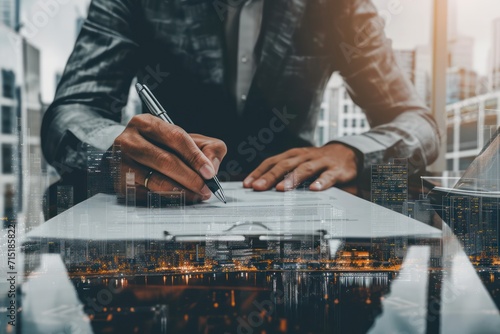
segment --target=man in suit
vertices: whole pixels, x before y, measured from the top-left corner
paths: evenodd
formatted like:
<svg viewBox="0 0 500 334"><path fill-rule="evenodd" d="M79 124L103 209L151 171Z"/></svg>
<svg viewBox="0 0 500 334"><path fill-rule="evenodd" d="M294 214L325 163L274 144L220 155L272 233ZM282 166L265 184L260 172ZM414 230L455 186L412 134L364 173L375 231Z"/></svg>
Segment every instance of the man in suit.
<svg viewBox="0 0 500 334"><path fill-rule="evenodd" d="M383 32L383 22L369 0L92 0L88 15L57 90L55 100L44 116L42 128L42 146L46 159L60 171L64 182L77 183L85 176L86 146L105 154L114 143L122 156L118 170L122 181L118 188L123 189L126 172L133 172L140 197L144 198L147 191L185 190L188 201L206 200L211 194L202 181L218 173L220 180L243 180L243 186L259 191L272 189L285 190L284 175L293 173L294 187L306 180L313 180L309 189L317 191L354 180L374 163L381 163L393 157L408 158L411 173L421 171L437 157L440 138L434 120L396 64L390 45ZM334 71L340 72L353 99L366 113L371 130L363 134L343 137L320 147L311 146L325 84ZM120 124L122 111L133 77L149 86L178 126L167 124L148 114L135 116L126 126Z"/></svg>

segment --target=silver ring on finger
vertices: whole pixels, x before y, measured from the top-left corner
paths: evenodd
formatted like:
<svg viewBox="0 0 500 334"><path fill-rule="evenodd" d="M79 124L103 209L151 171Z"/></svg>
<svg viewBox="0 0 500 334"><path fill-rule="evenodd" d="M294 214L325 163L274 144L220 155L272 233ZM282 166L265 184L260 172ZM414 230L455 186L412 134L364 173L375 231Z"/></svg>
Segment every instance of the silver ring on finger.
<svg viewBox="0 0 500 334"><path fill-rule="evenodd" d="M153 170L149 171L149 172L145 178L144 183L144 187L149 190L148 185L149 181L151 177L154 172L154 170Z"/></svg>

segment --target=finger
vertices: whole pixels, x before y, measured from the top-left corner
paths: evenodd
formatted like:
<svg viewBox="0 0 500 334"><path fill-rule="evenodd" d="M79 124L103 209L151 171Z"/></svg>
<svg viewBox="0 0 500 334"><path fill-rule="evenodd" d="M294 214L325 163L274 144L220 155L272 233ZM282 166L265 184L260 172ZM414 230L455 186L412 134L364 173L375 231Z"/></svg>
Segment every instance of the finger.
<svg viewBox="0 0 500 334"><path fill-rule="evenodd" d="M221 140L214 138L212 138L197 134L190 134L196 144L207 158L211 161L215 171L217 173L219 169L221 162L225 156L227 152L227 147L225 143Z"/></svg>
<svg viewBox="0 0 500 334"><path fill-rule="evenodd" d="M243 182L243 186L246 188L252 188L252 184L264 174L267 172L275 165L279 158L279 155L267 159L263 161L260 165L245 178Z"/></svg>
<svg viewBox="0 0 500 334"><path fill-rule="evenodd" d="M339 171L330 169L325 171L310 185L309 189L313 191L319 191L327 189L333 186L338 182L339 176Z"/></svg>
<svg viewBox="0 0 500 334"><path fill-rule="evenodd" d="M143 166L150 170L155 170L167 177L179 183L187 190L203 195L206 191L206 187L202 177L190 168L180 159L175 154L166 151L149 142L142 137L138 136L128 140L121 140L122 152L126 152L128 158ZM146 175L143 175L143 181ZM138 168L132 168L135 170Z"/></svg>
<svg viewBox="0 0 500 334"><path fill-rule="evenodd" d="M275 164L283 160L303 155L304 153L304 148L295 148L285 152L272 157L265 160L253 171L244 179L243 184L244 188L253 188L253 183L257 180L263 175L273 168Z"/></svg>
<svg viewBox="0 0 500 334"><path fill-rule="evenodd" d="M154 141L162 145L166 145L171 149L190 167L201 175L206 179L212 179L215 175L215 171L210 160L202 152L195 143L193 139L182 128L165 122L158 118L151 115L140 115L144 117L136 116L130 121L138 130L141 135Z"/></svg>
<svg viewBox="0 0 500 334"><path fill-rule="evenodd" d="M149 177L148 186L146 189L143 185L139 185L139 188L151 191L152 192L158 193L161 195L172 195L171 192L183 192L185 197L186 202L192 203L211 198L211 193L207 186L201 195L188 189L187 189L180 184L173 180L159 173L153 172Z"/></svg>
<svg viewBox="0 0 500 334"><path fill-rule="evenodd" d="M184 187L180 184L158 172L154 170L152 174L150 174L152 170L129 159L126 159L122 169L124 171L134 173L134 180L137 187L137 196L142 193L143 200L146 200L147 190L159 193L170 191L183 191L185 194L186 201L193 202L209 199L211 195L211 191L207 187L202 191L198 192L194 192ZM145 186L145 181L149 174L147 189ZM122 176L127 174L122 172ZM125 185L125 181L121 183Z"/></svg>
<svg viewBox="0 0 500 334"><path fill-rule="evenodd" d="M308 158L304 156L297 156L295 157L286 159L281 161L274 165L274 166L252 183L252 187L254 190L261 191L267 190L271 188L284 178L286 174L287 174L294 170L302 163Z"/></svg>
<svg viewBox="0 0 500 334"><path fill-rule="evenodd" d="M306 161L298 166L291 174L288 180L285 180L281 182L276 186L276 190L281 191L291 190L296 188L296 187L312 177L320 173L326 169L327 165L324 161L320 159Z"/></svg>

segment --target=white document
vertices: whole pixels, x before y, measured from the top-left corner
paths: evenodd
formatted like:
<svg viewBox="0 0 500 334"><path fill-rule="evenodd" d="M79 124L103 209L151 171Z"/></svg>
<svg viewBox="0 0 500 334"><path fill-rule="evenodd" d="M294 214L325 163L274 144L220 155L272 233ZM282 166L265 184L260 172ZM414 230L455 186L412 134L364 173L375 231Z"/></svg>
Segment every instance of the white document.
<svg viewBox="0 0 500 334"><path fill-rule="evenodd" d="M213 196L207 201L199 204L174 206L164 208L130 207L117 203L115 195L99 194L81 203L53 218L27 234L27 239L116 240L139 240L150 239L183 241L212 238L232 240L242 240L247 235L257 235L263 240L284 237L292 238L319 234L331 238L372 238L402 236L433 238L441 237L440 230L347 193L335 187L322 192L313 192L306 190L296 190L283 193L275 191L259 192L242 188L241 182L221 183L228 201L225 205Z"/></svg>

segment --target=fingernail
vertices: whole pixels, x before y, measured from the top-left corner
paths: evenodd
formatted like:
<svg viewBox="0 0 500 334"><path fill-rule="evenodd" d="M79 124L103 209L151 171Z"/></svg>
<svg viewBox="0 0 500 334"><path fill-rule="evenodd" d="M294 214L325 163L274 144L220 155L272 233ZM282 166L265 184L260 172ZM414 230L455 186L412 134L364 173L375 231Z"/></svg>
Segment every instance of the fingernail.
<svg viewBox="0 0 500 334"><path fill-rule="evenodd" d="M315 190L320 190L322 189L322 185L321 182L317 181L315 182L310 186Z"/></svg>
<svg viewBox="0 0 500 334"><path fill-rule="evenodd" d="M215 172L212 167L207 164L204 164L199 171L202 176L206 179L210 179L214 177L215 173Z"/></svg>
<svg viewBox="0 0 500 334"><path fill-rule="evenodd" d="M201 192L204 197L205 200L205 197L208 197L206 196L210 197L211 193L210 189L205 185L201 190Z"/></svg>
<svg viewBox="0 0 500 334"><path fill-rule="evenodd" d="M254 180L254 178L253 177L249 177L245 179L243 183L244 183L245 186L250 186Z"/></svg>
<svg viewBox="0 0 500 334"><path fill-rule="evenodd" d="M265 187L267 182L265 181L267 180L261 179L253 183L253 187L254 186L261 188L261 187Z"/></svg>
<svg viewBox="0 0 500 334"><path fill-rule="evenodd" d="M218 172L220 165L220 160L218 158L214 158L212 162L216 173Z"/></svg>

